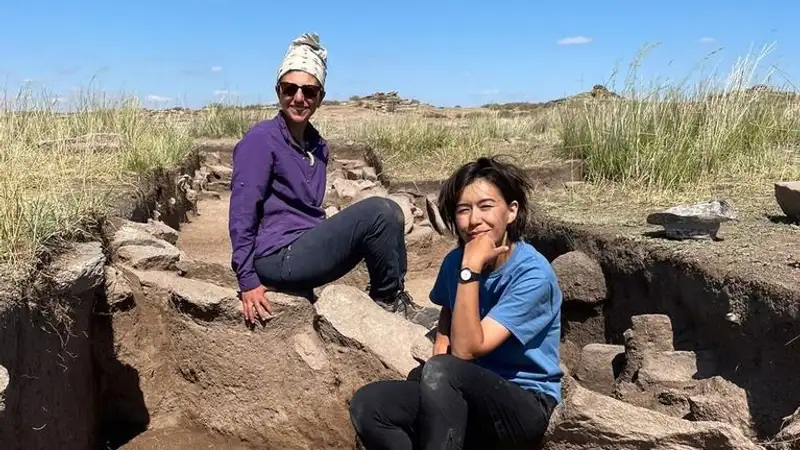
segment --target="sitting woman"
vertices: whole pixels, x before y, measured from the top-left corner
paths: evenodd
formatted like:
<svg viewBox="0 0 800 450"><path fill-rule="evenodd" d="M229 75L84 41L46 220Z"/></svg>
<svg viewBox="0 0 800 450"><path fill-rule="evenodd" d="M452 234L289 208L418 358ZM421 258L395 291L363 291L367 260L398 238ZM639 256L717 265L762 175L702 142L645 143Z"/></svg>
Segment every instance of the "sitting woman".
<svg viewBox="0 0 800 450"><path fill-rule="evenodd" d="M237 144L234 150L229 213L229 230L232 247L232 267L237 277L246 321L265 320L272 314L272 306L266 295L266 286L283 291L304 292L341 278L364 259L370 278L370 295L380 305L390 311L403 313L411 320L431 328L437 316L432 308L420 309L403 289L407 268L403 212L398 204L386 198L372 197L359 201L327 219L322 206L326 190L326 174L329 152L328 145L309 121L323 100L328 54L316 34L303 34L292 42L278 71L276 89L281 110L274 118L255 124Z"/></svg>
<svg viewBox="0 0 800 450"><path fill-rule="evenodd" d="M432 357L424 364L419 381L380 381L363 386L354 394L350 409L351 418L360 440L367 450L390 449L450 450L467 448L482 449L530 449L540 442L547 428L553 409L561 400L561 371L559 361L561 291L550 263L531 245L520 239L528 214L528 183L520 170L495 159L481 158L460 168L443 186L439 195L440 212L446 225L458 236L459 245L445 257L429 298L442 307Z"/></svg>

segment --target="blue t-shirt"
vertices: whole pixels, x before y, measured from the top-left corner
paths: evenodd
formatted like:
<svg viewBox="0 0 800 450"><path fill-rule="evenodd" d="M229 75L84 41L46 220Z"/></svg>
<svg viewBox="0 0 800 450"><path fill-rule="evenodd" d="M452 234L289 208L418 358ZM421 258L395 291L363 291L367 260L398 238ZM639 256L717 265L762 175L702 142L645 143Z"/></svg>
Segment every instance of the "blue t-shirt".
<svg viewBox="0 0 800 450"><path fill-rule="evenodd" d="M482 275L479 284L479 313L481 320L487 315L508 329L512 335L494 351L473 361L527 390L536 390L551 395L556 401L561 402L561 380L563 373L559 365L559 354L562 294L550 262L531 245L523 241L518 241L509 259L498 270ZM444 259L430 297L433 303L453 309L455 304L459 272L461 268L463 249L459 247L451 251Z"/></svg>

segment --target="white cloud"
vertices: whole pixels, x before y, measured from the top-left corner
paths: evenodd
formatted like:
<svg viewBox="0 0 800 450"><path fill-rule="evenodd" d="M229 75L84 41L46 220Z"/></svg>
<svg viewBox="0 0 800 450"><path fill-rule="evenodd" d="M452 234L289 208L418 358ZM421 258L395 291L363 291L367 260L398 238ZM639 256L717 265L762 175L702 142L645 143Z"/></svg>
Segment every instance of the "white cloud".
<svg viewBox="0 0 800 450"><path fill-rule="evenodd" d="M572 36L570 37L566 37L559 40L557 42L558 45L584 45L592 42L592 39L584 36Z"/></svg>
<svg viewBox="0 0 800 450"><path fill-rule="evenodd" d="M497 89L486 89L479 91L479 95L486 96L495 95L499 93L499 90Z"/></svg>
<svg viewBox="0 0 800 450"><path fill-rule="evenodd" d="M698 40L698 42L701 44L708 44L713 43L717 40L715 38L711 37L703 37Z"/></svg>
<svg viewBox="0 0 800 450"><path fill-rule="evenodd" d="M212 66L211 69L212 72L221 72L223 70L222 66Z"/></svg>
<svg viewBox="0 0 800 450"><path fill-rule="evenodd" d="M172 100L172 98L171 97L167 97L156 95L151 95L153 94L146 96L146 100L159 103L168 102Z"/></svg>

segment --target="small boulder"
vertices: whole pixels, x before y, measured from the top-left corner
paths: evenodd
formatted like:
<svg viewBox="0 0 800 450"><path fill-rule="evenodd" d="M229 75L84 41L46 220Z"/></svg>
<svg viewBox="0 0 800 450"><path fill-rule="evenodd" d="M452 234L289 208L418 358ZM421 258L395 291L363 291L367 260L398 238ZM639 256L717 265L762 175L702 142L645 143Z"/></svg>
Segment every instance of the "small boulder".
<svg viewBox="0 0 800 450"><path fill-rule="evenodd" d="M417 250L429 247L433 241L436 232L429 226L420 224L418 225L414 225L413 229L406 237L406 244L408 251Z"/></svg>
<svg viewBox="0 0 800 450"><path fill-rule="evenodd" d="M437 194L429 194L425 199L425 203L428 219L432 225L435 231L442 235L449 234L449 230L447 229L438 209L437 200Z"/></svg>
<svg viewBox="0 0 800 450"><path fill-rule="evenodd" d="M221 321L232 323L241 323L243 319L241 304L235 289L223 287L211 283L181 277L171 272L161 271L135 271L134 273L139 279L143 286L156 287L170 293L170 303L177 311L204 322Z"/></svg>
<svg viewBox="0 0 800 450"><path fill-rule="evenodd" d="M418 364L413 355L432 354L432 344L425 336L428 331L423 327L405 319L399 315L387 311L377 304L364 292L352 286L333 284L325 287L314 306L320 317L345 339L354 341L372 352L385 364L403 377L407 376Z"/></svg>
<svg viewBox="0 0 800 450"><path fill-rule="evenodd" d="M606 395L611 395L613 391L616 375L621 371L624 359L625 348L621 345L614 345L594 343L584 346L581 352L578 368L575 374L575 378L585 387L595 392Z"/></svg>
<svg viewBox="0 0 800 450"><path fill-rule="evenodd" d="M357 182L353 180L343 179L345 178L339 178L334 181L332 186L337 195L340 199L347 200L353 199L361 190L361 189Z"/></svg>
<svg viewBox="0 0 800 450"><path fill-rule="evenodd" d="M165 247L157 247L142 245L128 245L118 248L117 253L119 259L132 267L132 268L142 270L177 270L177 264L181 258L182 254L175 246Z"/></svg>
<svg viewBox="0 0 800 450"><path fill-rule="evenodd" d="M135 301L132 288L125 274L119 269L112 265L107 265L104 270L105 272L105 286L107 302L109 308L109 312L125 311L130 309L135 305Z"/></svg>
<svg viewBox="0 0 800 450"><path fill-rule="evenodd" d="M645 354L652 352L674 351L672 323L669 317L661 314L645 314L631 317L632 327L624 332L626 353L625 366L621 375L622 381L632 381L635 375L641 367Z"/></svg>
<svg viewBox="0 0 800 450"><path fill-rule="evenodd" d="M771 450L800 450L800 407L793 414L783 418L783 425L781 429L776 435L771 444Z"/></svg>
<svg viewBox="0 0 800 450"><path fill-rule="evenodd" d="M587 304L596 304L605 300L608 294L605 277L601 265L584 253L579 251L572 251L554 258L552 265L557 275L559 284L562 290L565 302L575 302Z"/></svg>
<svg viewBox="0 0 800 450"><path fill-rule="evenodd" d="M97 242L87 242L85 243L74 243L68 251L58 256L52 267L54 273L52 277L54 288L58 292L70 295L78 295L99 286L103 283L103 270L106 260L101 244Z"/></svg>
<svg viewBox="0 0 800 450"><path fill-rule="evenodd" d="M147 223L136 222L132 221L125 221L124 224L129 227L141 230L159 239L161 239L173 245L176 245L179 235L178 231L161 221L157 221L149 219ZM218 198L220 193L215 193Z"/></svg>
<svg viewBox="0 0 800 450"><path fill-rule="evenodd" d="M774 184L775 197L778 204L786 216L791 220L796 221L800 221L800 181L792 181L788 182L779 182Z"/></svg>
<svg viewBox="0 0 800 450"><path fill-rule="evenodd" d="M719 376L715 376L698 383L697 393L688 397L688 403L690 411L689 418L694 421L713 421L724 422L736 427L751 439L757 436L753 424L747 393L744 389Z"/></svg>
<svg viewBox="0 0 800 450"><path fill-rule="evenodd" d="M684 388L693 386L699 380L712 377L717 373L716 361L713 353L709 351L669 351L667 352L649 352L644 354L641 367L638 373L638 383L642 385L655 385L666 388Z"/></svg>
<svg viewBox="0 0 800 450"><path fill-rule="evenodd" d="M662 225L666 237L679 240L690 239L716 239L721 223L736 219L736 214L732 206L726 200L714 200L695 204L675 206L659 212L651 213L647 218L647 224Z"/></svg>
<svg viewBox="0 0 800 450"><path fill-rule="evenodd" d="M707 449L732 450L755 450L760 448L732 426L718 422L694 422L669 416L643 408L636 407L576 385L571 387L562 405L555 416L544 440L544 450L632 450L636 449L671 450Z"/></svg>
<svg viewBox="0 0 800 450"><path fill-rule="evenodd" d="M374 168L370 166L367 166L362 169L363 173L363 178L366 180L370 181L377 182L378 179L377 174L375 168Z"/></svg>
<svg viewBox="0 0 800 450"><path fill-rule="evenodd" d="M326 218L329 218L339 212L339 209L335 206L327 206L329 207L325 208L325 212Z"/></svg>

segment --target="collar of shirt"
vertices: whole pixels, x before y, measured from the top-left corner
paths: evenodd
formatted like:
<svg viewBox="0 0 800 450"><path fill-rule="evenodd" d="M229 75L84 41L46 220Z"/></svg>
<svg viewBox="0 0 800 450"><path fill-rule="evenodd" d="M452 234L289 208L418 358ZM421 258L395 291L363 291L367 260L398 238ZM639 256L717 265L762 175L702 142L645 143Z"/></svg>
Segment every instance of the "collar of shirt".
<svg viewBox="0 0 800 450"><path fill-rule="evenodd" d="M279 128L286 142L296 149L304 153L314 153L320 144L326 143L318 131L311 123L308 123L305 132L305 149L295 140L290 131L283 113L279 111L276 118L279 125Z"/></svg>

